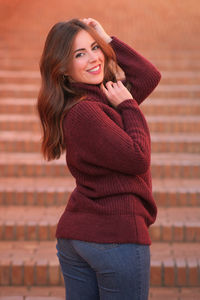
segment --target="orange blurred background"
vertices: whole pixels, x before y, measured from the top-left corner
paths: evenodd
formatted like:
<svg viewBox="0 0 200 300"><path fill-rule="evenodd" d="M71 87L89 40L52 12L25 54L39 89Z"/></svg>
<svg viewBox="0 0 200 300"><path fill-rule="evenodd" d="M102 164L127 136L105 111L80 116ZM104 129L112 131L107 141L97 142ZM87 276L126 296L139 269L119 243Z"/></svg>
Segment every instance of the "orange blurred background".
<svg viewBox="0 0 200 300"><path fill-rule="evenodd" d="M73 1L59 0L0 0L0 25L1 45L3 47L3 42L12 47L19 44L19 39L24 45L24 49L36 48L40 48L43 44L46 35L50 28L54 23L76 17L80 18L87 17L95 18L102 23L109 34L117 36L125 41L139 50L143 50L148 53L161 51L168 54L174 51L191 50L199 51L200 39L200 4L199 0L125 0L112 0L108 1L104 0L97 1L91 0L73 0Z"/></svg>

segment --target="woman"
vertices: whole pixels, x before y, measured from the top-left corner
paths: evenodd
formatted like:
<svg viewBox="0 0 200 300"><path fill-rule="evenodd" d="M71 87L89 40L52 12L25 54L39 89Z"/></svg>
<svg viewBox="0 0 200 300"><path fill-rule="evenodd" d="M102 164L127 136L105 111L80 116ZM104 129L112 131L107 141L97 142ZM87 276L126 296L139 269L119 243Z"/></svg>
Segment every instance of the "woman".
<svg viewBox="0 0 200 300"><path fill-rule="evenodd" d="M152 194L152 189L150 169L150 136L148 127L144 117L138 106L154 89L160 80L161 74L151 63L130 47L115 37L110 37L96 20L90 18L81 20L75 19L65 22L55 24L48 34L40 64L42 84L38 100L38 109L43 129L42 153L47 160L58 159L66 148L66 160L68 168L76 180L76 187L71 194L68 204L58 223L56 234L58 255L65 283L67 300L74 300L83 299L87 300L104 299L126 300L135 299L148 300L150 264L150 241L148 227L155 221L157 210ZM125 75L123 82L116 78L118 63Z"/></svg>

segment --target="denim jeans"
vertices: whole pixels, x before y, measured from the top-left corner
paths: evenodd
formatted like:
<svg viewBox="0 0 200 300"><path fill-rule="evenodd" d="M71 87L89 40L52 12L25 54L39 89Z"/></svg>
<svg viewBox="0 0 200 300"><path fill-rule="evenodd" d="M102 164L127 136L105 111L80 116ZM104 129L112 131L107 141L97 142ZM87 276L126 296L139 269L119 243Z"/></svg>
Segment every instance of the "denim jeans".
<svg viewBox="0 0 200 300"><path fill-rule="evenodd" d="M66 299L71 300L148 300L150 269L150 249L149 245L132 244L102 243L87 242L78 240L58 239L56 247L58 251L57 253L65 283Z"/></svg>

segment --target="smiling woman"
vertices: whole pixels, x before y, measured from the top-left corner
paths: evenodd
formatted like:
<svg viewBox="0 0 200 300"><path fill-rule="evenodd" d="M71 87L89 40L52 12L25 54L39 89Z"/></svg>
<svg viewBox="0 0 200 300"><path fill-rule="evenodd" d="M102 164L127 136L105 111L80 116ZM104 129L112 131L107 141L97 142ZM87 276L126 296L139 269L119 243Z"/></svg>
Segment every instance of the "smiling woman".
<svg viewBox="0 0 200 300"><path fill-rule="evenodd" d="M81 30L76 36L74 41L73 48L73 56L71 62L67 71L65 75L67 75L70 81L75 82L84 82L90 84L98 84L102 82L104 78L104 65L105 59L104 54L100 47L91 35L87 31Z"/></svg>
<svg viewBox="0 0 200 300"><path fill-rule="evenodd" d="M160 72L148 61L133 49L114 36L110 37L96 20L89 18L81 21L76 19L70 21L56 24L49 33L45 45L40 66L42 78L42 84L38 100L38 109L43 127L43 134L42 150L45 158L50 159L59 158L62 151L66 149L66 162L69 170L76 180L76 187L72 192L66 207L58 223L56 232L57 244L57 253L62 271L66 288L66 300L98 300L102 299L115 300L148 300L150 265L150 251L149 247L151 243L148 228L156 219L157 209L152 192L150 165L150 134L147 123L139 107L140 103L154 90L161 78ZM116 81L117 66L117 62L125 74L125 81Z"/></svg>
<svg viewBox="0 0 200 300"><path fill-rule="evenodd" d="M74 82L82 82L90 84L98 84L102 82L112 81L116 81L116 74L117 70L116 57L112 47L107 43L111 40L108 35L105 40L97 33L95 29L84 22L77 19L73 19L67 22L60 22L54 25L48 34L40 62L40 68L42 80L41 88L39 93L37 106L43 130L42 147L42 153L47 160L58 159L66 147L63 134L62 122L67 111L78 102L83 101L83 93L72 84ZM111 68L111 61L115 63Z"/></svg>

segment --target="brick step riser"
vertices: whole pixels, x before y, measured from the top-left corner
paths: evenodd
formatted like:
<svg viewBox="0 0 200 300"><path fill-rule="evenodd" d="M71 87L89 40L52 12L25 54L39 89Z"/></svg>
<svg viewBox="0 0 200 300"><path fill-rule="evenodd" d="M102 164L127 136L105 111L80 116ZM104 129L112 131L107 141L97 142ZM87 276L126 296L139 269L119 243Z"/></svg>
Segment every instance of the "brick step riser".
<svg viewBox="0 0 200 300"><path fill-rule="evenodd" d="M175 91L171 90L167 91L155 90L153 96L154 94L154 98L171 98L169 99L176 98L187 98L194 99L199 98L200 94L200 92L198 91L193 90L183 91ZM21 90L12 90L1 90L1 98L12 98L10 97L19 98L26 98L24 97L31 98L37 98L39 90L39 88L38 86L38 90L29 90L25 91Z"/></svg>
<svg viewBox="0 0 200 300"><path fill-rule="evenodd" d="M169 263L153 261L151 261L151 272L150 285L154 287L156 286L159 287L181 287L179 288L185 287L189 287L193 286L199 287L200 283L200 276L199 278L200 267L198 263L197 262L193 263L193 261L188 263L186 260L182 260L178 261L175 263L170 261L169 259ZM161 297L155 299L167 299L165 300L173 299L169 295L165 298ZM186 298L175 298L178 300L188 299ZM196 299L198 298L193 298Z"/></svg>
<svg viewBox="0 0 200 300"><path fill-rule="evenodd" d="M27 286L1 286L0 296L0 300L58 300L65 300L65 290L63 286L44 286L40 287L34 286L29 287ZM176 287L177 288L171 287L152 287L151 285L149 292L149 300L161 300L159 299L168 300L178 300L182 299L187 300L194 300L199 300L199 295L200 289L197 287L180 287L182 288ZM13 295L19 295L17 299ZM29 298L33 296L35 298Z"/></svg>
<svg viewBox="0 0 200 300"><path fill-rule="evenodd" d="M200 121L187 122L187 117L186 117L184 122L178 122L170 121L166 122L158 121L148 121L148 124L151 132L164 133L199 133L200 131ZM20 121L8 121L4 120L6 121L0 121L0 131L19 131L25 132L30 131L36 133L40 133L41 129L39 121L24 121L26 122Z"/></svg>
<svg viewBox="0 0 200 300"><path fill-rule="evenodd" d="M167 102L165 106L163 105L154 105L153 100L153 98L150 106L142 106L141 109L145 115L190 115L200 115L200 105L195 105L189 106L179 105L167 106ZM37 114L36 107L37 106L29 105L2 105L0 102L0 113L3 114L29 114L33 115ZM180 99L180 103L181 105L181 101Z"/></svg>
<svg viewBox="0 0 200 300"><path fill-rule="evenodd" d="M19 106L21 105L1 105L0 103L0 113L3 114L28 114L35 115L37 113L36 108L36 106L28 105L28 103L25 107L25 105ZM28 99L27 102L29 101Z"/></svg>
<svg viewBox="0 0 200 300"><path fill-rule="evenodd" d="M53 264L46 262L44 257L42 263L39 263L27 261L23 262L23 257L21 262L16 263L11 260L4 262L0 264L0 286L50 286L64 286L64 283L59 264L54 262Z"/></svg>
<svg viewBox="0 0 200 300"><path fill-rule="evenodd" d="M13 77L15 76L11 77L4 77L0 76L0 85L1 83L6 84L36 84L40 85L41 81L41 79L38 75L38 77ZM162 77L162 84L173 84L171 85L178 84L189 84L187 85L194 84L200 84L200 77L178 77L178 74L177 77Z"/></svg>
<svg viewBox="0 0 200 300"><path fill-rule="evenodd" d="M16 263L10 259L6 261L0 265L0 286L63 286L64 283L59 264L58 263L50 264L44 260L43 263L39 263L31 262L25 260L25 262L18 262ZM161 262L158 265L157 262L151 262L151 271L150 284L151 286L170 287L199 287L199 266L191 264L189 266L184 260L182 264L178 264L168 265Z"/></svg>
<svg viewBox="0 0 200 300"><path fill-rule="evenodd" d="M152 242L166 242L171 243L176 242L182 242L186 243L190 242L199 243L200 241L200 226L192 226L189 224L182 224L184 225L175 226L177 225L172 226L168 225L162 225L160 226L154 225L150 227L150 234ZM187 247L187 245L184 246Z"/></svg>
<svg viewBox="0 0 200 300"><path fill-rule="evenodd" d="M4 84L37 84L39 86L41 81L40 77L32 77L34 78L28 77L0 77L0 85L1 83ZM200 79L198 82L197 78L195 82L195 79L191 79L187 82L186 80L186 84L191 84L200 83ZM184 80L185 82L184 78L182 79L180 79L180 83L185 83ZM178 81L177 83L179 83Z"/></svg>
<svg viewBox="0 0 200 300"><path fill-rule="evenodd" d="M57 223L53 224L40 224L40 222L30 222L31 224L13 224L9 220L7 225L6 223L0 225L0 240L3 241L51 241L55 240L55 235ZM173 225L175 226L165 225L167 226L161 225L154 225L150 227L150 234L152 242L174 242L189 243L193 242L198 243L200 242L200 226L190 226L190 224L184 224L180 226Z"/></svg>
<svg viewBox="0 0 200 300"><path fill-rule="evenodd" d="M154 106L153 99L152 100L151 105L144 107L146 106L141 107L142 112L143 110L144 115L171 115L169 116L176 115L183 115L185 116L190 115L188 116L195 115L200 115L200 105L189 106L179 105L167 106L167 104L166 102L166 106L160 106L158 105ZM181 101L180 99L180 103L181 105Z"/></svg>
<svg viewBox="0 0 200 300"><path fill-rule="evenodd" d="M59 191L59 188L54 191L43 190L43 191L37 190L37 189L29 191L23 190L21 191L13 189L9 190L0 190L0 205L6 206L10 205L14 205L18 206L23 205L27 206L31 205L36 206L43 206L48 207L54 205L59 206L66 205L70 196L71 192L67 191ZM159 192L155 191L153 194L158 207L191 207L200 206L200 191L195 191L197 190L192 191L188 190L189 191L181 192L177 191L171 192L167 191Z"/></svg>
<svg viewBox="0 0 200 300"><path fill-rule="evenodd" d="M10 191L0 191L0 205L6 206L9 205L17 205L15 206L23 205L27 206L31 205L36 206L43 206L47 207L52 206L57 206L66 205L71 194L71 192L67 191L59 191L59 188L52 191L45 191L47 190L41 191L36 190L26 191L18 191L14 190ZM194 196L191 197L194 198Z"/></svg>
<svg viewBox="0 0 200 300"><path fill-rule="evenodd" d="M152 141L151 146L152 152L155 153L160 153L164 152L164 153L168 152L183 153L181 152L188 153L200 153L200 142L175 142L177 141L171 142L156 142ZM27 141L29 140L25 141L14 141L16 142L10 141L0 141L0 151L3 152L11 152L9 153L16 152L24 152L28 153L35 152L40 152L40 143L38 142Z"/></svg>
<svg viewBox="0 0 200 300"><path fill-rule="evenodd" d="M3 164L3 162L0 166L1 174L0 172L0 177L13 177L18 176L16 177L22 176L29 177L42 176L40 177L59 176L64 177L71 174L70 173L66 165L51 165L50 163L45 165L40 164L40 165L31 164L25 165L27 164L17 164L19 165L11 164ZM187 179L192 178L200 178L200 165L169 165L161 165L163 164L158 165L152 164L151 169L153 179L154 178L183 178Z"/></svg>

